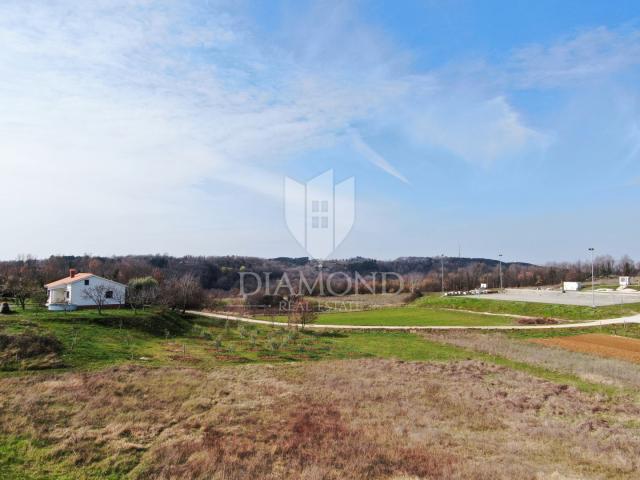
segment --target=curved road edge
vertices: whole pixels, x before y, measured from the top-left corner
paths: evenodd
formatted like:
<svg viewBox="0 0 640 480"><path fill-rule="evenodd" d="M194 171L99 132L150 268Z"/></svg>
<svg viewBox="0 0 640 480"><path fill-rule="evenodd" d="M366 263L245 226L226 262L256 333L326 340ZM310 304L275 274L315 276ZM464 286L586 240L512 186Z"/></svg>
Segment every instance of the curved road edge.
<svg viewBox="0 0 640 480"><path fill-rule="evenodd" d="M588 328L609 325L614 325L635 324L640 323L640 314L632 316L610 319L598 320L575 323L544 325L525 325L479 326L368 326L346 325L312 324L306 324L303 328L316 329L345 330L384 330L405 331L428 330L524 330L547 329ZM287 326L288 324L280 322L275 322L260 320L237 316L198 311L188 310L187 313L200 316L225 320L229 320L261 325L274 326ZM298 327L303 327L299 324L294 325Z"/></svg>

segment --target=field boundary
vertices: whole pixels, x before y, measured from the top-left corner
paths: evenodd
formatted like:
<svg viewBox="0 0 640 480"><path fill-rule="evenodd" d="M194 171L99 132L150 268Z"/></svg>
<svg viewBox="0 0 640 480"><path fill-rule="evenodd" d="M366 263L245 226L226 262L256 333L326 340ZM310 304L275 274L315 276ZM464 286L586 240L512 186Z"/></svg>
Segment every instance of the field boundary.
<svg viewBox="0 0 640 480"><path fill-rule="evenodd" d="M382 330L405 331L428 330L523 330L546 329L585 328L622 324L640 324L640 314L632 316L610 319L588 321L563 324L539 325L510 325L488 326L383 326L312 324L306 324L303 328L316 329L345 330ZM259 320L245 317L207 312L189 310L187 313L211 318L263 325L276 326L286 326L289 324L282 322ZM299 324L293 324L297 327L303 327Z"/></svg>

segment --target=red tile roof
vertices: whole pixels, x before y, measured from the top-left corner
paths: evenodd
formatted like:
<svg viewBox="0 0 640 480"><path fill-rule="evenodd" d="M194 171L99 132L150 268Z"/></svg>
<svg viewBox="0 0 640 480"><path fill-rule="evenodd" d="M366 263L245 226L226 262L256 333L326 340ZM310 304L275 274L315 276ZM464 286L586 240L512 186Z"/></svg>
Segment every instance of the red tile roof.
<svg viewBox="0 0 640 480"><path fill-rule="evenodd" d="M77 273L72 277L70 276L50 283L45 285L46 288L53 288L70 284L71 283L94 276L94 274L90 273Z"/></svg>

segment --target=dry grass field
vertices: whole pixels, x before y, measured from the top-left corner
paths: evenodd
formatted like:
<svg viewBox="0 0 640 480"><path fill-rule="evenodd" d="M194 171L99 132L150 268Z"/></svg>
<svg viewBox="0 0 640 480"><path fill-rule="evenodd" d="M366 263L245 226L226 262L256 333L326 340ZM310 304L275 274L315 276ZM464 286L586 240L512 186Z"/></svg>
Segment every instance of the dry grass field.
<svg viewBox="0 0 640 480"><path fill-rule="evenodd" d="M640 389L640 366L617 358L604 358L587 353L554 347L558 342L571 343L576 336L572 335L537 338L530 338L528 333L523 333L521 338L515 338L505 333L490 333L464 332L432 333L423 335L430 340L479 352L492 356L565 374L574 375L583 381L599 385L613 386L617 388L636 390ZM636 342L637 340L629 338L628 340ZM550 332L556 335L560 332ZM608 338L613 336L603 335Z"/></svg>
<svg viewBox="0 0 640 480"><path fill-rule="evenodd" d="M114 312L100 316L88 313L58 314L36 311L17 314L0 320L0 479L32 480L155 479L282 480L382 479L387 480L462 479L636 479L640 473L640 364L532 342L532 338L569 340L588 331L441 332L421 335L402 332L313 332L266 326L254 326L153 310L144 313ZM640 338L640 327L628 325L598 331ZM618 347L629 342L618 338Z"/></svg>
<svg viewBox="0 0 640 480"><path fill-rule="evenodd" d="M515 479L638 478L640 453L640 407L630 398L584 393L570 386L553 383L500 366L477 361L433 363L371 359L277 365L228 366L209 371L181 368L112 367L101 371L3 379L0 385L0 429L17 440L15 446L32 466L20 469L24 476L3 478L70 478L201 479L420 479Z"/></svg>
<svg viewBox="0 0 640 480"><path fill-rule="evenodd" d="M640 340L613 335L601 334L585 334L566 337L537 339L532 339L531 341L550 346L555 346L574 351L592 354L605 357L616 358L636 362L640 362Z"/></svg>

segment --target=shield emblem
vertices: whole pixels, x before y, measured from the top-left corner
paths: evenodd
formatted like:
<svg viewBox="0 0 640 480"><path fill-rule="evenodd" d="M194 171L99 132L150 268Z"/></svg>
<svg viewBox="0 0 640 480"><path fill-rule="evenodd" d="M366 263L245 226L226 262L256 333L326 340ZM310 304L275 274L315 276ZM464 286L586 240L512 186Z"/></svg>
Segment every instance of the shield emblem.
<svg viewBox="0 0 640 480"><path fill-rule="evenodd" d="M289 177L285 177L284 190L284 205L286 225L293 236L312 258L320 260L328 258L346 237L350 231L355 221L355 178L351 177L334 186L333 170L328 170L305 183L301 183Z"/></svg>

